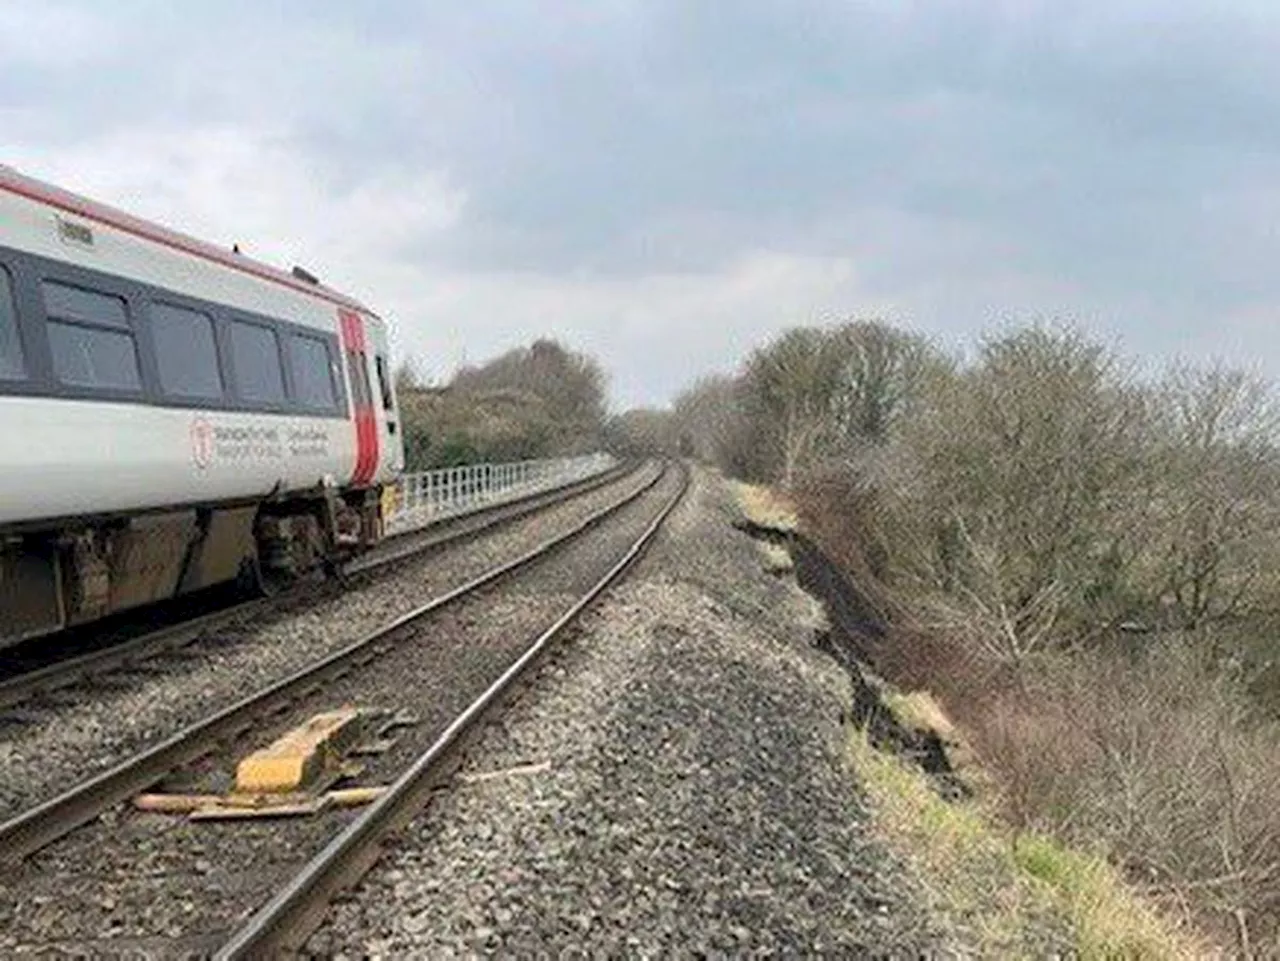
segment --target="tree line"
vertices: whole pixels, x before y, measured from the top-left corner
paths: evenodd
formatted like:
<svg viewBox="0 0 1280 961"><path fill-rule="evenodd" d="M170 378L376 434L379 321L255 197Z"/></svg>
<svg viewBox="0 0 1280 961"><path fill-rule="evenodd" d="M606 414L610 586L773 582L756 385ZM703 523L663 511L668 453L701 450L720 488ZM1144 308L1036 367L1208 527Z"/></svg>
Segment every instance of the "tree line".
<svg viewBox="0 0 1280 961"><path fill-rule="evenodd" d="M607 377L597 360L544 337L478 365L463 366L442 386L421 383L410 362L401 367L396 378L403 422L407 470L414 471L474 463L513 461L579 454L600 448L607 416Z"/></svg>
<svg viewBox="0 0 1280 961"><path fill-rule="evenodd" d="M1280 594L1273 560L1280 559L1280 469L1275 398L1261 377L1220 365L1171 367L1155 378L1141 379L1114 353L1074 331L1035 327L987 338L968 362L947 355L921 337L874 321L790 330L750 354L737 374L707 377L676 398L666 442L737 477L778 484L812 507L820 493L870 522L866 551L879 557L878 584L947 610L988 618L1000 658L1015 661L1037 647L1100 644L1118 632L1233 624L1245 615L1271 613Z"/></svg>

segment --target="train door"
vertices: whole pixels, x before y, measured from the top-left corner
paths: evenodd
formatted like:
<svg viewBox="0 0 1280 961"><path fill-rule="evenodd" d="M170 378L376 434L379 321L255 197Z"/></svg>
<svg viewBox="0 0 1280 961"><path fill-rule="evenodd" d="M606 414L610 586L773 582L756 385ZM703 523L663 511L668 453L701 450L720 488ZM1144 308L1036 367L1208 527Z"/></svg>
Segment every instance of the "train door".
<svg viewBox="0 0 1280 961"><path fill-rule="evenodd" d="M351 480L351 484L356 487L369 486L376 475L380 457L378 425L370 376L369 348L364 319L355 310L339 309L340 339L350 382L352 416L355 431L356 453Z"/></svg>
<svg viewBox="0 0 1280 961"><path fill-rule="evenodd" d="M382 466L384 470L398 474L404 467L404 444L392 369L390 363L385 325L377 321L369 321L366 327L367 339L373 363L374 401L378 431L383 457Z"/></svg>

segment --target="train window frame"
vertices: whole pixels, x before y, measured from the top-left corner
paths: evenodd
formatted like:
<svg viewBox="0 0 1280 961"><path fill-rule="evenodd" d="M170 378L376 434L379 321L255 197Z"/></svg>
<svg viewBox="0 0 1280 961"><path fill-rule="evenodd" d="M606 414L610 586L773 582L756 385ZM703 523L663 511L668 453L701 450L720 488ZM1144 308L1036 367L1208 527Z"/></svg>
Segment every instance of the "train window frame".
<svg viewBox="0 0 1280 961"><path fill-rule="evenodd" d="M67 387L140 394L143 390L142 375L136 351L136 343L128 333L106 327L49 320L46 326L54 375L59 383Z"/></svg>
<svg viewBox="0 0 1280 961"><path fill-rule="evenodd" d="M257 409L271 410L275 408L292 409L291 398L282 355L280 333L275 324L266 323L237 314L230 317L227 324L227 346L231 353L231 363L234 374L234 393L237 399ZM268 337L275 350L262 350L261 354L275 357L274 369L279 385L279 396L262 396L246 393L245 374L248 365L243 364L236 342L236 333L241 330L260 331Z"/></svg>
<svg viewBox="0 0 1280 961"><path fill-rule="evenodd" d="M390 383L388 364L385 355L378 352L375 356L375 363L382 405L385 412L394 413L394 398Z"/></svg>
<svg viewBox="0 0 1280 961"><path fill-rule="evenodd" d="M352 350L347 350L347 355L352 385L352 402L354 410L373 406L373 395L366 365L366 354Z"/></svg>
<svg viewBox="0 0 1280 961"><path fill-rule="evenodd" d="M288 369L292 379L294 401L305 410L316 412L333 412L339 409L340 392L336 381L332 350L329 341L317 334L288 331L285 335L285 351ZM307 379L302 376L314 366L303 362L303 357L298 348L304 345L308 347L312 345L320 349L323 359L324 383L327 388L327 399L322 403L311 402L308 398Z"/></svg>
<svg viewBox="0 0 1280 961"><path fill-rule="evenodd" d="M0 244L0 265L8 269L26 375L24 379L0 379L0 395L107 401L164 410L267 414L326 421L348 420L350 413L350 390L343 366L343 350L330 307L300 300L293 309L269 314L244 306L96 268ZM124 299L140 375L140 387L94 386L63 382L55 373L41 283L47 281ZM158 302L212 317L224 394L219 398L176 395L163 390L150 307ZM276 331L287 399L273 403L243 401L235 392L235 371L227 335L231 318L247 320ZM293 332L324 340L331 360L336 402L334 409L320 410L301 405L294 399L283 350L286 337Z"/></svg>
<svg viewBox="0 0 1280 961"><path fill-rule="evenodd" d="M0 263L0 382L19 382L28 379L26 359L19 318L16 285L12 274L6 265Z"/></svg>
<svg viewBox="0 0 1280 961"><path fill-rule="evenodd" d="M155 360L160 391L165 397L196 401L221 401L227 396L227 384L219 351L216 325L212 313L160 298L151 298L148 311L151 340L151 350ZM171 356L163 345L160 332L170 321L160 319L167 315L191 319L198 324L202 323L207 334L207 352L193 364L183 364L181 374L188 374L194 370L212 372L216 393L206 389L190 389L190 377L178 377L184 382L176 385L167 383L166 358ZM187 344L203 347L188 339Z"/></svg>
<svg viewBox="0 0 1280 961"><path fill-rule="evenodd" d="M40 288L47 318L56 319L61 322L115 329L132 333L127 300L122 294L94 288L79 283L69 282L60 278L46 276L41 279ZM89 302L100 307L109 304L120 307L118 316L108 316L88 310L80 312ZM61 296L71 295L71 300L55 304L49 295L53 291L59 291Z"/></svg>
<svg viewBox="0 0 1280 961"><path fill-rule="evenodd" d="M60 384L70 388L141 396L144 392L143 366L133 325L128 298L121 293L67 281L55 276L41 276L39 284L39 293L45 316L45 329L54 379ZM79 306L96 302L98 306L119 305L119 315L79 311ZM103 375L109 366L126 357L133 363L119 366L119 371L131 375L119 380ZM75 292L70 300L58 301L50 296L50 291ZM82 378L76 375L77 361L83 361L87 376ZM95 365L95 354L106 363L100 371ZM113 344L120 356L113 358L106 348Z"/></svg>

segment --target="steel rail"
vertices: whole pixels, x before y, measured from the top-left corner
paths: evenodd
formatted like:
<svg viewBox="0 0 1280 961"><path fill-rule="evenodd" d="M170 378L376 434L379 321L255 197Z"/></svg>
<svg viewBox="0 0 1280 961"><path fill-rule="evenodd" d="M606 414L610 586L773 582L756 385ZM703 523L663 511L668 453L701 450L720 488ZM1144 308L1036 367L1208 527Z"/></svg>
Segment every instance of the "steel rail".
<svg viewBox="0 0 1280 961"><path fill-rule="evenodd" d="M259 597L174 624L8 678L0 680L0 710L11 708L36 696L73 685L86 678L120 670L194 643L204 632L254 617L287 600L299 598L297 589L275 597ZM605 486L639 469L636 463L623 463L595 475L555 488L539 490L517 498L485 505L474 511L444 516L434 523L395 534L373 550L342 567L343 577L368 574L438 549L460 543Z"/></svg>
<svg viewBox="0 0 1280 961"><path fill-rule="evenodd" d="M331 679L366 664L395 646L394 636L405 627L476 592L574 540L650 490L666 475L665 467L634 492L630 492L568 530L549 539L520 555L421 605L350 644L198 722L184 728L159 743L0 824L0 864L17 862L162 779L165 775L250 730L256 719L275 713L296 700L315 692Z"/></svg>
<svg viewBox="0 0 1280 961"><path fill-rule="evenodd" d="M403 826L426 804L440 780L435 776L461 745L465 736L499 703L509 688L582 611L627 571L645 549L686 492L690 474L683 466L680 486L639 537L609 571L531 643L521 656L455 719L372 806L368 807L323 849L291 881L254 915L212 956L217 961L239 961L250 958L272 958L298 952L322 915L325 907L343 889L350 886L376 862L383 839Z"/></svg>

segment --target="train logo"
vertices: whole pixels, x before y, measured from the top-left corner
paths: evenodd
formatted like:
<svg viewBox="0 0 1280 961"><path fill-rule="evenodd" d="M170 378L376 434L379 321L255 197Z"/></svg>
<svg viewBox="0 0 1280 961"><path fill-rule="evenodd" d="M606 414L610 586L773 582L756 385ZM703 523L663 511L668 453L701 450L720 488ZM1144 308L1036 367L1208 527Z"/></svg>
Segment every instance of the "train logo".
<svg viewBox="0 0 1280 961"><path fill-rule="evenodd" d="M213 460L214 450L214 430L210 423L203 417L197 417L192 422L190 429L190 438L193 461L196 467L201 470L207 469Z"/></svg>

